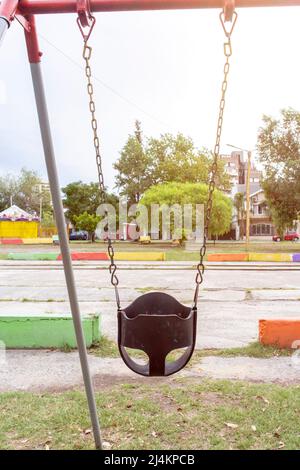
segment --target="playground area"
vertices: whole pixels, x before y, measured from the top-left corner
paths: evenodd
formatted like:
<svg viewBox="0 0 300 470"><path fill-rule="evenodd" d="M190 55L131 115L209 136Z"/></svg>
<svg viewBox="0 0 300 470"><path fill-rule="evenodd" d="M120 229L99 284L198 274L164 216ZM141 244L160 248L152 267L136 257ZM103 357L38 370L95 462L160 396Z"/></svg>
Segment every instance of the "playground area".
<svg viewBox="0 0 300 470"><path fill-rule="evenodd" d="M209 263L204 285L200 295L196 351L189 366L174 377L145 379L129 371L121 360L117 348L117 323L114 300L114 292L108 282L105 262L97 262L75 262L74 269L82 315L100 314L102 340L89 350L88 358L103 426L104 447L108 450L121 449L216 449L299 448L299 436L297 431L298 383L299 368L292 358L293 351L262 347L258 343L258 320L262 318L297 318L299 314L300 294L297 266L292 270L285 264L251 264L251 271L236 263L226 268ZM7 364L1 372L0 409L7 419L1 421L0 430L1 448L31 449L88 449L94 446L83 391L83 385L77 351L62 348L50 350L7 350L6 355ZM0 316L38 317L42 314L51 318L64 314L71 315L61 262L35 261L0 261ZM192 262L127 262L120 262L119 277L122 283L121 300L127 304L139 295L155 290L170 293L186 306L190 304L193 292L194 272Z"/></svg>
<svg viewBox="0 0 300 470"><path fill-rule="evenodd" d="M299 7L300 0L2 0L0 4L0 45L4 45L14 23L24 31L37 114L33 119L26 79L22 90L18 77L26 75L19 66L13 70L11 57L18 61L19 42L3 58L4 79L18 89L3 95L5 123L0 151L16 170L23 156L34 165L44 150L46 181L33 172L22 170L31 180L2 175L0 245L0 450L66 450L93 449L110 451L110 460L118 450L299 450L300 292L299 206L300 114L292 108L298 91L297 72L284 61L297 43L297 24L285 28L280 16L280 48L264 41L273 36L265 26L271 22L262 9L261 21L243 20L250 7ZM156 21L152 25L134 20L125 33L121 23L111 26L103 20L116 12L124 16L148 10L182 10L177 27L168 31L169 19L164 18L161 31ZM43 79L40 40L81 70L81 92L76 83L76 75L57 62L45 65L49 76L46 90ZM183 10L219 9L214 18L219 31L207 20L188 27ZM80 46L65 21L61 38L59 25L65 13L71 13L81 42L81 65L62 48ZM125 128L133 117L105 96L103 89L135 109L135 130L124 145ZM57 46L41 34L35 19L40 14L59 18L51 27ZM29 127L38 118L41 140L36 140ZM225 114L230 100L232 121L225 125ZM278 101L281 83L289 93ZM276 108L281 109L279 120L268 114ZM234 96L227 92L232 71ZM156 122L148 137L149 119ZM95 13L103 13L99 29ZM130 456L129 463L134 468L138 460ZM94 241L90 242L69 243L73 239ZM235 150L229 155L224 153L227 146ZM97 84L103 87L98 101ZM262 99L270 90L269 102ZM262 107L253 109L251 100ZM81 94L85 88L85 109ZM139 121L140 112L148 120ZM121 243L130 239L141 243ZM141 33L149 29L148 39ZM132 230L138 237L128 237ZM63 173L61 184L58 169Z"/></svg>

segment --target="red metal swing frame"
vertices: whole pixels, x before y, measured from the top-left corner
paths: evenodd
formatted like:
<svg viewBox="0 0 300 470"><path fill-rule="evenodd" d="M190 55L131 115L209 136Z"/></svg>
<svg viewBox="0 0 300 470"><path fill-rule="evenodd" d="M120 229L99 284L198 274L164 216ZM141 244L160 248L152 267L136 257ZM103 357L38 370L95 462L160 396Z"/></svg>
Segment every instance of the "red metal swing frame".
<svg viewBox="0 0 300 470"><path fill-rule="evenodd" d="M213 8L224 8L224 0L2 0L0 4L0 18L4 18L9 26L15 18L21 23L24 28L29 59L30 63L36 63L40 62L41 58L36 31L34 15L45 14L50 14L77 13L80 24L83 28L89 25L89 20L92 13L101 12L137 11L154 10L163 10ZM234 7L238 8L243 7L269 7L300 6L300 0L225 0L225 13L227 20L232 14Z"/></svg>

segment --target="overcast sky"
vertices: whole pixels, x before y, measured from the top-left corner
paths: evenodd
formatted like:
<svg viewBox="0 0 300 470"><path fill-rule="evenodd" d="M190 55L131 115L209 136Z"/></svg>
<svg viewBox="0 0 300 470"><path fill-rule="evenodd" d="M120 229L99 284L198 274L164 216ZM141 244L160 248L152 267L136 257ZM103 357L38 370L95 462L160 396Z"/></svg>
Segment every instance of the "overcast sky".
<svg viewBox="0 0 300 470"><path fill-rule="evenodd" d="M106 184L114 188L114 173L112 166L134 125L135 118L141 120L145 136L157 136L166 132L182 132L193 139L198 147L213 148L223 66L223 33L216 10L110 13L97 14L97 25L90 41L94 47L93 72L97 80L95 89ZM263 114L277 115L280 109L290 106L300 110L300 69L299 65L300 23L300 8L240 9L238 22L232 39L234 52L227 99L222 151L229 152L225 144L230 143L247 148L255 148L257 131ZM87 182L97 180L87 102L85 78L82 68L82 38L77 28L75 15L38 16L37 23L43 56L43 68L61 184L80 179ZM30 76L22 29L16 22L9 31L0 51L0 174L19 172L22 166L36 170L46 180L46 175Z"/></svg>

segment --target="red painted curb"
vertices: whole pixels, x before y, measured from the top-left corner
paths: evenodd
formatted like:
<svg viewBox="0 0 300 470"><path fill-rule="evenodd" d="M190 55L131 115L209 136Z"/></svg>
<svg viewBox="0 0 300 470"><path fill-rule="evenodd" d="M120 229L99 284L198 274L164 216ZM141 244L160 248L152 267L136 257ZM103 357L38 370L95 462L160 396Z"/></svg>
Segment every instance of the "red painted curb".
<svg viewBox="0 0 300 470"><path fill-rule="evenodd" d="M21 239L1 239L0 243L3 244L9 244L7 245L13 244L11 245L23 244L23 240Z"/></svg>
<svg viewBox="0 0 300 470"><path fill-rule="evenodd" d="M76 261L77 260L84 260L91 261L96 260L94 261L104 260L108 260L108 254L103 252L95 252L86 253L88 252L84 252L80 253L71 253L72 260ZM62 260L62 255L60 254L57 258L57 260Z"/></svg>

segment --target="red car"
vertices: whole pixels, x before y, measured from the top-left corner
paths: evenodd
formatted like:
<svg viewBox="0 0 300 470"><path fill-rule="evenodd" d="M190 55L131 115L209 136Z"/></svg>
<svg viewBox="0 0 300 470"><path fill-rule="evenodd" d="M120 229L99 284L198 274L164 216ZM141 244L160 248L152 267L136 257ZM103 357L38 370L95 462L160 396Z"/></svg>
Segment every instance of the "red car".
<svg viewBox="0 0 300 470"><path fill-rule="evenodd" d="M293 231L288 231L284 236L284 240L287 241L299 241L300 237L300 236L297 232ZM279 242L283 240L282 239L280 236L276 235L273 236L273 241Z"/></svg>

